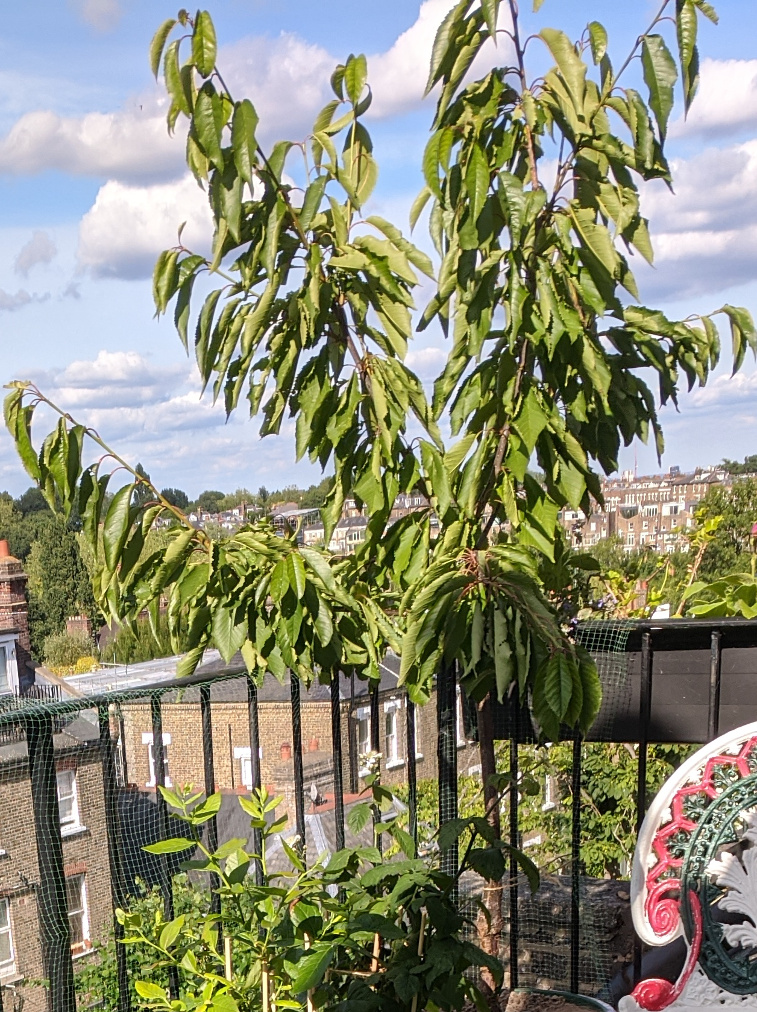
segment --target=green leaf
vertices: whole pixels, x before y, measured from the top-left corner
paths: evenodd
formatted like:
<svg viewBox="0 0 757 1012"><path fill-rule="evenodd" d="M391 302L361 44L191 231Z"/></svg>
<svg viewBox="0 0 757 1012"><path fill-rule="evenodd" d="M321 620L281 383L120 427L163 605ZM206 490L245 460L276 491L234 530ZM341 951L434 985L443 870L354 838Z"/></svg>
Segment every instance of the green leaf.
<svg viewBox="0 0 757 1012"><path fill-rule="evenodd" d="M350 56L346 63L344 71L344 84L347 95L353 106L358 106L367 78L367 64L366 57L362 54L355 56Z"/></svg>
<svg viewBox="0 0 757 1012"><path fill-rule="evenodd" d="M170 18L163 22L154 35L150 44L149 57L151 70L156 79L157 79L161 58L165 44L170 33L177 23L176 19Z"/></svg>
<svg viewBox="0 0 757 1012"><path fill-rule="evenodd" d="M350 830L355 836L359 836L369 823L372 817L372 813L370 805L363 802L355 805L349 812L347 816L347 824Z"/></svg>
<svg viewBox="0 0 757 1012"><path fill-rule="evenodd" d="M137 980L134 985L136 990L140 997L151 1000L160 1000L168 1005L166 989L152 982Z"/></svg>
<svg viewBox="0 0 757 1012"><path fill-rule="evenodd" d="M573 670L574 662L562 653L557 653L550 658L546 666L544 692L547 703L560 721L564 717L570 704L571 697L573 690Z"/></svg>
<svg viewBox="0 0 757 1012"><path fill-rule="evenodd" d="M185 838L172 838L144 846L142 849L150 853L157 854L170 854L183 852L187 850L196 848L196 842Z"/></svg>
<svg viewBox="0 0 757 1012"><path fill-rule="evenodd" d="M539 35L547 45L570 92L577 111L583 111L585 89L586 65L577 54L573 44L564 32L550 28L543 28Z"/></svg>
<svg viewBox="0 0 757 1012"><path fill-rule="evenodd" d="M113 572L118 564L126 539L130 525L130 510L132 495L136 486L131 484L123 487L116 492L111 502L106 515L103 527L103 546L106 564L109 571Z"/></svg>
<svg viewBox="0 0 757 1012"><path fill-rule="evenodd" d="M247 635L247 627L246 622L236 622L233 610L222 605L218 605L213 613L212 626L213 639L224 660L228 663L240 648Z"/></svg>
<svg viewBox="0 0 757 1012"><path fill-rule="evenodd" d="M474 143L471 148L468 164L465 176L465 185L471 201L471 214L474 221L478 219L480 213L484 206L488 194L489 184L489 170L485 154L478 143Z"/></svg>
<svg viewBox="0 0 757 1012"><path fill-rule="evenodd" d="M258 116L254 107L250 101L246 99L235 105L232 121L232 146L234 161L237 171L242 179L250 185L253 175L252 169L256 162L257 142L255 135L258 123Z"/></svg>
<svg viewBox="0 0 757 1012"><path fill-rule="evenodd" d="M438 832L438 843L440 851L444 852L452 846L459 838L469 825L469 820L457 818L449 820L442 824Z"/></svg>
<svg viewBox="0 0 757 1012"><path fill-rule="evenodd" d="M164 77L166 89L172 99L173 107L188 116L191 114L189 103L183 86L179 64L179 58L180 40L176 40L169 45L165 53L164 66ZM172 123L169 119L169 127L172 127Z"/></svg>
<svg viewBox="0 0 757 1012"><path fill-rule="evenodd" d="M410 228L412 232L426 204L432 195L431 189L426 186L421 191L411 207L409 218Z"/></svg>
<svg viewBox="0 0 757 1012"><path fill-rule="evenodd" d="M298 599L302 599L306 586L306 579L305 568L303 560L298 553L292 552L287 558L286 562L288 582L294 591Z"/></svg>
<svg viewBox="0 0 757 1012"><path fill-rule="evenodd" d="M593 61L595 65L599 64L607 51L608 39L606 30L600 22L596 21L589 22L588 29Z"/></svg>
<svg viewBox="0 0 757 1012"><path fill-rule="evenodd" d="M661 35L648 35L642 39L642 63L645 82L649 90L649 103L654 113L657 122L661 140L665 139L669 116L674 104L674 86L677 79L677 71L675 62Z"/></svg>
<svg viewBox="0 0 757 1012"><path fill-rule="evenodd" d="M159 943L160 947L165 950L169 950L178 937L184 924L185 920L184 915L180 915L165 925L160 934Z"/></svg>
<svg viewBox="0 0 757 1012"><path fill-rule="evenodd" d="M696 92L699 78L698 55L696 44L697 32L697 17L696 10L693 0L676 0L676 21L677 37L682 76L685 114L687 114Z"/></svg>
<svg viewBox="0 0 757 1012"><path fill-rule="evenodd" d="M208 158L218 169L223 170L223 158L220 141L220 129L216 108L220 102L218 95L210 89L211 85L205 84L199 93L196 100L193 119L193 127L198 141Z"/></svg>
<svg viewBox="0 0 757 1012"><path fill-rule="evenodd" d="M210 14L206 11L199 11L195 20L192 41L192 52L193 60L198 71L202 77L206 78L210 76L215 68L217 49L216 32Z"/></svg>
<svg viewBox="0 0 757 1012"><path fill-rule="evenodd" d="M334 947L330 946L323 949L308 950L304 956L297 962L296 971L291 978L291 991L293 995L301 994L316 987L322 980L334 954Z"/></svg>

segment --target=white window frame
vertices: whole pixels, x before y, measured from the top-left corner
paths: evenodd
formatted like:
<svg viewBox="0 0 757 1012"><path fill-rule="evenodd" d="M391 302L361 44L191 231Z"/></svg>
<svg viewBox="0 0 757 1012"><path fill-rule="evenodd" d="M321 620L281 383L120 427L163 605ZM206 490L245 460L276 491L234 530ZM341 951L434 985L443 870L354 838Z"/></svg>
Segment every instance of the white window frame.
<svg viewBox="0 0 757 1012"><path fill-rule="evenodd" d="M153 748L153 736L152 732L142 732L142 744L148 747L149 779L145 786L149 788L156 788L156 783L155 766ZM174 784L169 773L169 764L167 752L167 748L171 743L171 734L163 731L162 735L164 755L165 786L169 788Z"/></svg>
<svg viewBox="0 0 757 1012"><path fill-rule="evenodd" d="M463 713L463 704L461 688L458 684L456 690L456 735L458 748L462 748L468 744L465 734L465 729Z"/></svg>
<svg viewBox="0 0 757 1012"><path fill-rule="evenodd" d="M249 790L252 790L251 746L234 747L234 759L240 761L240 783ZM259 757L262 761L263 755L262 747L259 747Z"/></svg>
<svg viewBox="0 0 757 1012"><path fill-rule="evenodd" d="M413 713L415 745L415 756L416 760L422 760L424 757L420 747L421 743L419 715L419 707L416 705Z"/></svg>
<svg viewBox="0 0 757 1012"><path fill-rule="evenodd" d="M544 801L541 807L543 811L548 811L557 807L560 800L557 779L553 774L547 774L545 778Z"/></svg>
<svg viewBox="0 0 757 1012"><path fill-rule="evenodd" d="M400 753L400 741L399 716L401 712L401 700L390 700L384 703L384 712L385 756L387 769L397 768L404 765L405 760ZM391 739L387 732L387 721L390 715L393 723L393 735ZM389 741L393 741L393 748L390 754Z"/></svg>
<svg viewBox="0 0 757 1012"><path fill-rule="evenodd" d="M17 693L19 688L16 652L16 639L12 636L0 637L0 651L4 654L5 660L5 669L4 676L0 682L0 695L11 693Z"/></svg>
<svg viewBox="0 0 757 1012"><path fill-rule="evenodd" d="M90 934L89 915L87 897L86 873L79 873L66 877L66 886L67 912L70 926L71 917L80 915L82 919L82 941L71 944L73 959L86 954L91 950L92 946ZM74 881L79 881L78 893L79 906L72 911L68 906L68 884Z"/></svg>
<svg viewBox="0 0 757 1012"><path fill-rule="evenodd" d="M9 959L0 961L0 977L7 976L15 974L15 950L13 940L13 933L10 906L10 901L6 896L0 899L0 911L5 911L5 926L0 921L0 936L7 936L9 948Z"/></svg>
<svg viewBox="0 0 757 1012"><path fill-rule="evenodd" d="M367 776L369 770L364 761L364 757L368 755L372 751L371 746L371 720L370 707L361 707L355 710L355 729L356 735L355 739L359 770L357 774L361 777ZM367 738L366 742L367 748L365 751L361 751L360 724L365 722L367 729Z"/></svg>
<svg viewBox="0 0 757 1012"><path fill-rule="evenodd" d="M77 769L73 767L61 769L56 772L56 783L61 835L65 837L82 831L86 828L82 824L80 816ZM61 807L62 801L69 797L71 801L71 815L64 819Z"/></svg>

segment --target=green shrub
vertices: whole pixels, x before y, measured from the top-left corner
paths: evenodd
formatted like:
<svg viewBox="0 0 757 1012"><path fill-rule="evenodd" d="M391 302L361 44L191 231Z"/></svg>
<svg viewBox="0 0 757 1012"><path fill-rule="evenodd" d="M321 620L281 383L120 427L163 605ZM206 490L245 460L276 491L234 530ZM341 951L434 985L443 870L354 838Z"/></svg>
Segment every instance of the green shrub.
<svg viewBox="0 0 757 1012"><path fill-rule="evenodd" d="M71 634L64 632L50 635L44 639L43 653L45 662L48 666L66 668L75 666L81 657L92 657L96 651L92 639L81 633L75 633Z"/></svg>

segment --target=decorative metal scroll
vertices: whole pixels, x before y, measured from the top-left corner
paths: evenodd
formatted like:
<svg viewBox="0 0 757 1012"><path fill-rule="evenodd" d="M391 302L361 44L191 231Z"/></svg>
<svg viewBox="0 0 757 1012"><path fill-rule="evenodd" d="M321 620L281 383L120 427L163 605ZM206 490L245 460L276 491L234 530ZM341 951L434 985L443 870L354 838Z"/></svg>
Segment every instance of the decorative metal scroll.
<svg viewBox="0 0 757 1012"><path fill-rule="evenodd" d="M631 995L620 1000L620 1012L660 1012L664 1009L704 1009L715 1005L757 1008L757 722L723 735L698 751L670 777L651 805L639 835L632 874L632 908L635 930L648 946L665 946L682 936L687 952L684 966L675 983L659 977L640 981Z"/></svg>

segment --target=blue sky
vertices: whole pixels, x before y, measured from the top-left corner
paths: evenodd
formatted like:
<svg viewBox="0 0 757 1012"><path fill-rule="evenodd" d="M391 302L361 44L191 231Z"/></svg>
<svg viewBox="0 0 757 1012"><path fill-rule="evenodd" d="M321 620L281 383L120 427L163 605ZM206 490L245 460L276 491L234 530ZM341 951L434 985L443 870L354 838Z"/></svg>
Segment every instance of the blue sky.
<svg viewBox="0 0 757 1012"><path fill-rule="evenodd" d="M164 0L42 0L34 5L7 5L0 30L0 332L2 381L30 377L78 417L94 426L134 463L139 459L160 485L180 486L194 496L204 488L275 487L319 478L313 467L295 464L290 435L260 441L254 423L239 413L228 424L207 399L200 400L196 375L168 320L154 320L149 277L155 255L172 242L181 221L188 220L185 238L199 242L208 229L202 196L183 171L182 140L166 137L162 88L151 79L146 52L153 30L177 8ZM219 29L220 61L236 94L248 94L259 109L264 137L301 138L327 96L329 69L351 51L366 51L376 100L371 125L382 175L370 209L402 223L421 182L419 165L433 106L420 98L433 32L452 0L385 0L381 4L338 0L218 0L209 7ZM643 299L681 317L731 302L757 311L757 10L754 0L720 0L721 26L701 29L702 86L687 124L673 123L669 148L676 176L676 197L653 185L643 195L658 255L655 270L639 270ZM737 378L729 378L728 354L709 387L681 397L680 412L663 412L667 444L663 465L688 467L757 452L757 371L751 361ZM538 18L524 11L528 29L554 23L577 37L589 19L600 19L609 29L612 50L623 55L658 4L643 0L545 0ZM16 494L29 484L4 430L0 435L0 486ZM441 337L424 333L410 361L426 381L432 378L444 357ZM658 470L653 452L638 447L639 470ZM530 52L535 73L545 62L534 46ZM622 463L633 466L633 448Z"/></svg>

